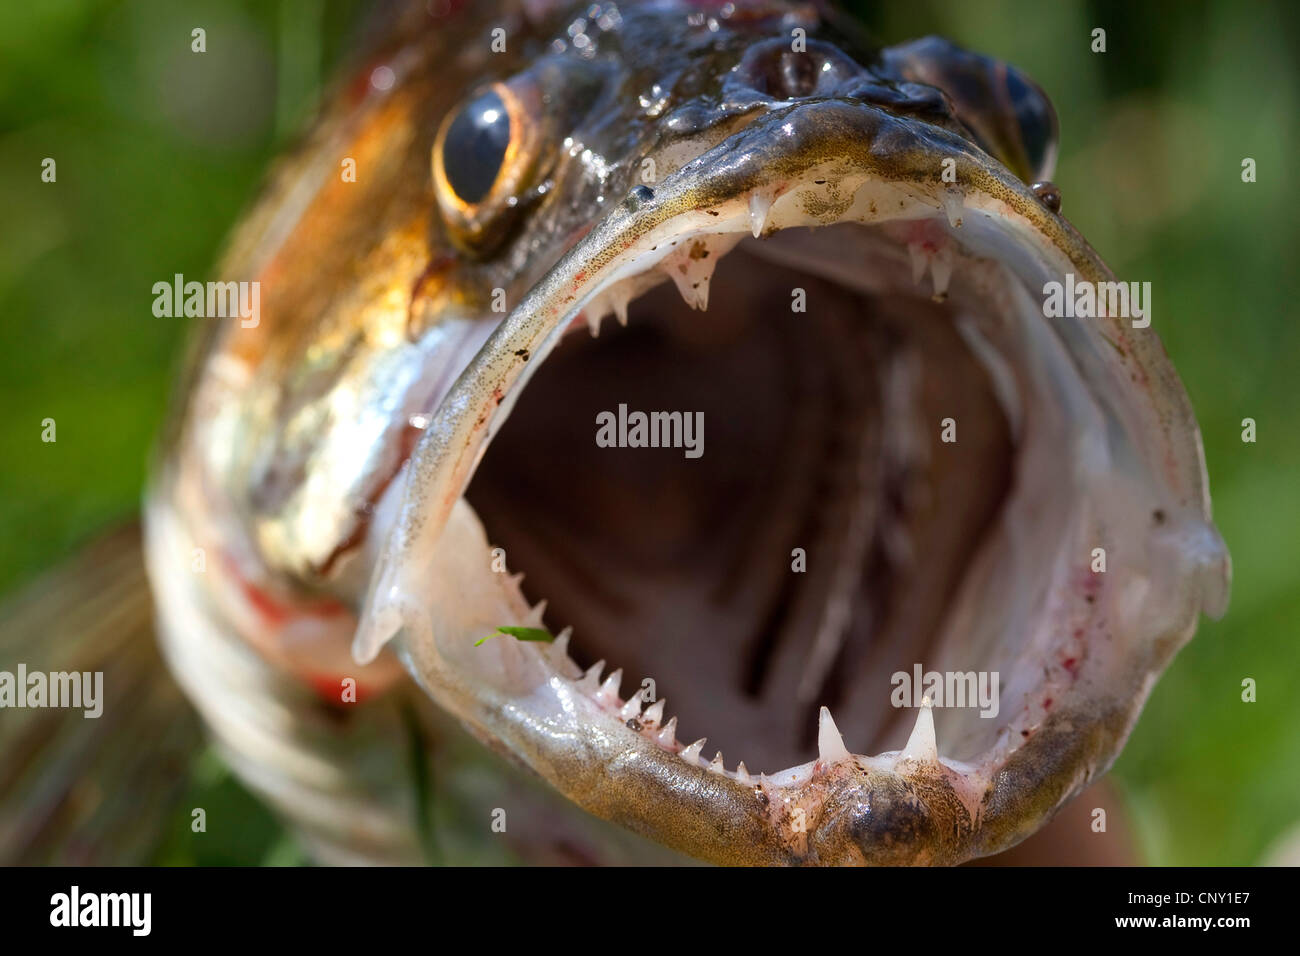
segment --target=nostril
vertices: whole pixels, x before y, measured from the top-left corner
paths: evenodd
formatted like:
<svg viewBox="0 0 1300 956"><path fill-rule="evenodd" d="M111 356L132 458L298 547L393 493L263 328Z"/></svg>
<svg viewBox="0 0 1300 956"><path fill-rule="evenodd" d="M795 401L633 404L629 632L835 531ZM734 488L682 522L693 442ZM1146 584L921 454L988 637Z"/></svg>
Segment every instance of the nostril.
<svg viewBox="0 0 1300 956"><path fill-rule="evenodd" d="M815 40L808 40L796 47L794 40L782 38L765 41L748 50L737 68L741 82L758 92L779 99L790 99L829 94L847 81L861 74L862 67L835 47Z"/></svg>

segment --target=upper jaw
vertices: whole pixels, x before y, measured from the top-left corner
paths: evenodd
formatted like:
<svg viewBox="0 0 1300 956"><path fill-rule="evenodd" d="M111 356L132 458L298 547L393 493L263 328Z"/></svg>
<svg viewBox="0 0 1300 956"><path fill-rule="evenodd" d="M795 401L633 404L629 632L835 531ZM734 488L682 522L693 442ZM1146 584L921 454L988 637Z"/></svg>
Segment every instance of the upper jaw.
<svg viewBox="0 0 1300 956"><path fill-rule="evenodd" d="M399 632L398 654L427 692L495 748L527 764L588 810L697 856L720 862L950 863L998 851L1026 836L1115 757L1160 670L1193 632L1198 611L1220 612L1226 599L1227 556L1210 523L1199 441L1186 398L1153 335L1114 316L1055 330L1070 345L1037 370L1041 389L1053 373L1074 377L1062 401L1079 405L1068 469L1054 474L1073 491L1042 546L1054 564L1040 581L1038 615L1017 618L1021 672L1003 676L1003 711L1018 715L999 729L964 727L953 745L964 760L941 757L927 709L904 750L867 758L848 753L828 714L822 718L818 759L768 778L726 766L677 741L665 714L619 697L618 679L581 674L562 646L476 641L501 623L540 624L514 581L490 572L491 545L463 494L480 456L527 380L579 312L614 310L656 268L668 272L694 240L722 254L749 232L845 222L929 221L957 243L958 282L992 287L1002 309L1047 330L1036 296L1044 281L1066 275L1103 282L1110 274L1078 235L997 164L956 136L864 107L831 101L785 108L756 120L662 181L650 196L638 190L605 217L537 284L490 338L440 405L374 526L392 533L375 541L375 571L353 650L364 661ZM1090 601L1072 582L1098 539L1113 553L1107 587ZM1062 673L1055 658L1066 627L1112 645ZM956 161L958 186L939 179L942 158ZM1008 584L986 560L984 592ZM1063 436L1045 425L1040 450ZM966 594L969 608L985 611L978 594Z"/></svg>

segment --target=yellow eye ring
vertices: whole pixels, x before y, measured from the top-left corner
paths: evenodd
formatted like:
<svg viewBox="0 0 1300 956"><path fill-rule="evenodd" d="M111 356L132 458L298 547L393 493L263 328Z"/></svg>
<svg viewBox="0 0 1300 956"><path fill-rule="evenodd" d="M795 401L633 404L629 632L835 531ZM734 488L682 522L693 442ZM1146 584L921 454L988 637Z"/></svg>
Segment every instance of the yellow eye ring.
<svg viewBox="0 0 1300 956"><path fill-rule="evenodd" d="M479 251L499 236L509 221L514 199L529 183L541 152L537 124L533 119L542 105L532 84L525 84L522 91L512 84L495 83L469 98L443 120L432 150L432 171L435 194L456 243L468 251ZM525 98L537 99L536 103L525 102Z"/></svg>

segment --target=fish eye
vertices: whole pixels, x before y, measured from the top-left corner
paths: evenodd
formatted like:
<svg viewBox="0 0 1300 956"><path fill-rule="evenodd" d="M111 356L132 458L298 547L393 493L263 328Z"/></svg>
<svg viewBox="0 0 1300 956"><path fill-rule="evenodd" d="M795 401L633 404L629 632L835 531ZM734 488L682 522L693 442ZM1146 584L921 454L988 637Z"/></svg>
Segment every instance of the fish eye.
<svg viewBox="0 0 1300 956"><path fill-rule="evenodd" d="M969 129L981 147L994 156L1026 183L1050 179L1054 168L1059 127L1055 112L1046 93L1020 70L1001 61L970 52L934 36L887 49L883 57L906 81L932 86L945 92L959 120Z"/></svg>
<svg viewBox="0 0 1300 956"><path fill-rule="evenodd" d="M511 138L511 119L505 103L497 91L489 90L466 103L455 115L446 131L441 150L443 171L449 188L462 203L479 204L490 192L504 163Z"/></svg>
<svg viewBox="0 0 1300 956"><path fill-rule="evenodd" d="M483 254L508 230L519 203L519 198L536 177L543 151L536 116L540 108L537 91L525 80L507 84L497 83L472 95L445 118L433 146L432 167L435 194L454 243L466 252Z"/></svg>

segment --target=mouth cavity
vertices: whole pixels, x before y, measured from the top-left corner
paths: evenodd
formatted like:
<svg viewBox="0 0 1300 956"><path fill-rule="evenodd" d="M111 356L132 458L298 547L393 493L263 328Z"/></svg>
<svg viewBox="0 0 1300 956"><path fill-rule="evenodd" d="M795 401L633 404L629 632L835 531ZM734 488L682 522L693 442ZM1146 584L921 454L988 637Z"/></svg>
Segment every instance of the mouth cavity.
<svg viewBox="0 0 1300 956"><path fill-rule="evenodd" d="M1199 506L1182 504L1154 473L1088 335L1047 320L1027 278L1042 267L992 216L948 202L894 221L771 225L765 200L749 203L754 238L738 232L679 234L649 268L627 268L586 303L520 389L424 561L403 570L401 657L427 690L495 747L533 767L586 808L695 855L721 862L955 862L1000 850L1028 835L1115 757L1159 670L1190 635L1198 609L1221 610L1227 556ZM502 625L543 627L560 638L551 644L480 640ZM638 444L636 413L645 415L645 445ZM652 422L666 440L649 448Z"/></svg>

